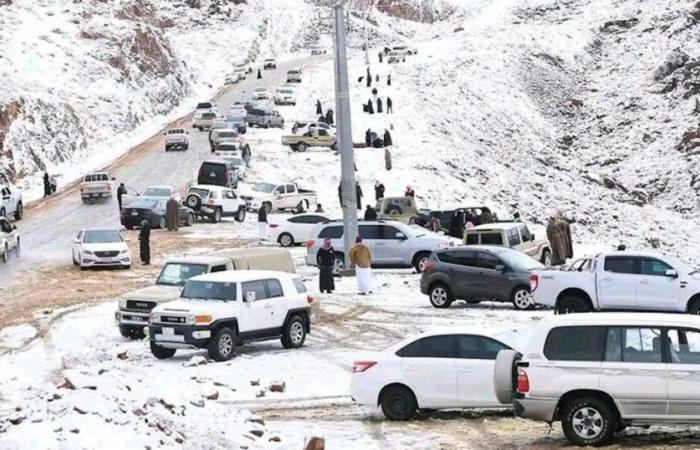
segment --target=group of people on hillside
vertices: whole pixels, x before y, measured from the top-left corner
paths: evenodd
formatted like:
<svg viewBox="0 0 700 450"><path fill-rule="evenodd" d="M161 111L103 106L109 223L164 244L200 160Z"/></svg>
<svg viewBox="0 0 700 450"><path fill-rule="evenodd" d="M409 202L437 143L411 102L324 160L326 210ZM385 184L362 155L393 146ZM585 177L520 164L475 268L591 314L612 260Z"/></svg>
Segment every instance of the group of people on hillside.
<svg viewBox="0 0 700 450"><path fill-rule="evenodd" d="M377 148L388 147L394 144L389 130L385 129L384 133L382 138L379 137L378 133L374 132L371 128L368 128L365 133L365 144L366 148Z"/></svg>
<svg viewBox="0 0 700 450"><path fill-rule="evenodd" d="M329 107L324 115L321 102L317 98L316 107L316 113L318 117L318 122L325 123L329 125L334 125L334 111Z"/></svg>

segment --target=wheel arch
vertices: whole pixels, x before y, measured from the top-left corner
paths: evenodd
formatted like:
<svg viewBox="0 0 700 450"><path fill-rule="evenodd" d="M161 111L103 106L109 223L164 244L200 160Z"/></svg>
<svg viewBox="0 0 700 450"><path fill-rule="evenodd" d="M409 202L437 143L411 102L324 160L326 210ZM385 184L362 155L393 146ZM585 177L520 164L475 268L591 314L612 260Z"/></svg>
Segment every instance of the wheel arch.
<svg viewBox="0 0 700 450"><path fill-rule="evenodd" d="M554 307L555 309L558 308L560 301L565 297L569 295L579 297L586 301L592 310L594 310L593 304L592 300L590 296L587 292L580 288L568 288L558 294Z"/></svg>
<svg viewBox="0 0 700 450"><path fill-rule="evenodd" d="M297 308L288 310L283 323L282 330L286 327L291 318L295 316L299 316L303 319L304 323L305 331L310 334L310 307L305 307L303 308Z"/></svg>
<svg viewBox="0 0 700 450"><path fill-rule="evenodd" d="M523 283L522 283L515 285L511 291L509 301L512 301L514 297L516 291L522 288L526 289L529 293L530 291L530 286L527 285Z"/></svg>
<svg viewBox="0 0 700 450"><path fill-rule="evenodd" d="M700 302L700 293L695 293L688 299L686 303L685 312L689 312L691 304L695 302Z"/></svg>
<svg viewBox="0 0 700 450"><path fill-rule="evenodd" d="M431 256L433 252L434 251L430 250L419 249L414 252L411 259L411 265L415 265L419 256L424 255L430 257L430 254Z"/></svg>
<svg viewBox="0 0 700 450"><path fill-rule="evenodd" d="M591 397L599 399L609 405L619 421L621 418L619 408L611 395L605 391L592 389L578 389L566 392L559 400L555 409L552 421L556 421L561 420L561 411L567 403L576 398L585 397Z"/></svg>
<svg viewBox="0 0 700 450"><path fill-rule="evenodd" d="M394 387L398 387L407 389L415 399L417 407L420 408L419 402L414 390L410 387L404 383L400 382L394 382L385 385L380 391L377 397L377 405L381 405L381 399L386 390Z"/></svg>
<svg viewBox="0 0 700 450"><path fill-rule="evenodd" d="M233 328L237 336L239 331L238 325L237 318L228 318L226 319L221 319L216 321L212 324L211 329L212 336L222 328L226 327Z"/></svg>

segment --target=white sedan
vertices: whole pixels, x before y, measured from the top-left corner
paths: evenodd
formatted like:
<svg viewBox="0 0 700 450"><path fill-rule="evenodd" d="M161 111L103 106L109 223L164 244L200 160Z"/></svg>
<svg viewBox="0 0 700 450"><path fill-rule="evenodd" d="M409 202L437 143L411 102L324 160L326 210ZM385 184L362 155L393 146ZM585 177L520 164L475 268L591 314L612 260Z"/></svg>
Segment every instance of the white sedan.
<svg viewBox="0 0 700 450"><path fill-rule="evenodd" d="M330 219L320 214L300 214L285 219L278 223L270 223L269 227L270 231L270 239L277 242L284 247L289 247L298 244L306 243L307 240L315 238L311 234L317 224L330 222Z"/></svg>
<svg viewBox="0 0 700 450"><path fill-rule="evenodd" d="M256 88L254 91L253 95L253 99L256 100L265 100L269 99L269 93L267 89L265 88Z"/></svg>
<svg viewBox="0 0 700 450"><path fill-rule="evenodd" d="M351 380L351 396L356 403L375 407L380 406L385 416L392 420L410 420L419 409L448 409L459 408L504 409L511 408L511 404L502 404L496 398L494 391L494 365L497 353L503 349L519 349L519 342L525 342L524 336L511 332L493 334L449 329L425 333L404 340L380 352L374 353L354 362Z"/></svg>
<svg viewBox="0 0 700 450"><path fill-rule="evenodd" d="M115 229L84 229L79 232L73 244L72 253L73 263L83 269L94 267L117 267L130 268L131 264L131 255L130 250L120 232Z"/></svg>

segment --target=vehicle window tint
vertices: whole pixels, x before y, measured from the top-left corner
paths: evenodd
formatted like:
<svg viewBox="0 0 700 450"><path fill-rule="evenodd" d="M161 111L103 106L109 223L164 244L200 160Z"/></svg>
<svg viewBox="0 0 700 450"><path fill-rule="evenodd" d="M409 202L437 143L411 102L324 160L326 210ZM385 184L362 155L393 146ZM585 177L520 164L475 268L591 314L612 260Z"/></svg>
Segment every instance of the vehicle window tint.
<svg viewBox="0 0 700 450"><path fill-rule="evenodd" d="M396 354L401 357L424 358L455 358L455 340L453 335L442 335L423 338L413 342L399 350Z"/></svg>
<svg viewBox="0 0 700 450"><path fill-rule="evenodd" d="M310 223L315 224L328 222L328 219L322 216L309 216L306 218L310 221L307 223Z"/></svg>
<svg viewBox="0 0 700 450"><path fill-rule="evenodd" d="M477 256L476 266L482 268L486 269L495 270L497 266L504 264L496 257L492 255L487 253L479 252Z"/></svg>
<svg viewBox="0 0 700 450"><path fill-rule="evenodd" d="M257 281L253 281L242 283L242 299L245 301L249 292L255 292L256 296L256 301L265 299L267 296L264 282L261 280Z"/></svg>
<svg viewBox="0 0 700 450"><path fill-rule="evenodd" d="M479 235L477 234L467 234L466 241L466 245L478 245L479 243Z"/></svg>
<svg viewBox="0 0 700 450"><path fill-rule="evenodd" d="M285 192L285 187L282 185L276 188L274 192L277 194L284 194Z"/></svg>
<svg viewBox="0 0 700 450"><path fill-rule="evenodd" d="M545 342L544 350L544 354L549 360L572 361L601 361L605 349L606 327L599 327L573 326L571 327L565 327L555 328L550 331Z"/></svg>
<svg viewBox="0 0 700 450"><path fill-rule="evenodd" d="M294 278L293 281L294 284L298 293L303 293L307 292L307 290L301 278Z"/></svg>
<svg viewBox="0 0 700 450"><path fill-rule="evenodd" d="M482 337L480 340L480 347L481 351L482 359L488 359L495 360L497 355L499 351L506 349L510 349L510 347L502 343L492 339Z"/></svg>
<svg viewBox="0 0 700 450"><path fill-rule="evenodd" d="M674 270L671 266L662 261L655 259L648 258L640 259L640 271L642 275L657 276L666 276L666 270Z"/></svg>
<svg viewBox="0 0 700 450"><path fill-rule="evenodd" d="M383 231L380 226L374 225L359 225L359 236L363 239L375 240L379 239L383 239Z"/></svg>
<svg viewBox="0 0 700 450"><path fill-rule="evenodd" d="M216 265L211 267L211 273L218 272L226 271L227 270L226 265Z"/></svg>
<svg viewBox="0 0 700 450"><path fill-rule="evenodd" d="M267 288L268 298L282 297L283 293L282 286L278 280L271 279L269 280L265 280L265 284Z"/></svg>
<svg viewBox="0 0 700 450"><path fill-rule="evenodd" d="M609 272L627 274L637 274L637 260L634 258L618 256L613 256L611 257L605 257L604 270Z"/></svg>
<svg viewBox="0 0 700 450"><path fill-rule="evenodd" d="M329 135L327 131L323 129L318 129L318 135L321 136L327 136Z"/></svg>
<svg viewBox="0 0 700 450"><path fill-rule="evenodd" d="M287 184L286 186L285 184L286 192L288 193L292 193L296 191L295 186L291 184Z"/></svg>
<svg viewBox="0 0 700 450"><path fill-rule="evenodd" d="M306 217L293 217L288 219L288 221L291 223L307 223L306 221Z"/></svg>
<svg viewBox="0 0 700 450"><path fill-rule="evenodd" d="M475 252L459 250L451 250L438 253L437 256L440 261L452 264L464 266L476 266L476 254Z"/></svg>
<svg viewBox="0 0 700 450"><path fill-rule="evenodd" d="M661 330L657 328L648 328L624 327L622 334L622 362L662 362L662 342Z"/></svg>
<svg viewBox="0 0 700 450"><path fill-rule="evenodd" d="M497 353L501 350L510 348L509 347L495 340L481 336L465 335L458 336L457 351L458 358L471 359L486 359L495 360Z"/></svg>
<svg viewBox="0 0 700 450"><path fill-rule="evenodd" d="M688 329L669 329L667 339L670 349L671 362L675 364L700 364L700 331Z"/></svg>
<svg viewBox="0 0 700 450"><path fill-rule="evenodd" d="M508 241L509 246L512 247L516 246L521 244L519 233L517 228L513 228L506 230L506 234Z"/></svg>
<svg viewBox="0 0 700 450"><path fill-rule="evenodd" d="M520 232L523 242L529 241L532 239L532 235L527 227L523 225L519 228Z"/></svg>
<svg viewBox="0 0 700 450"><path fill-rule="evenodd" d="M481 245L503 245L503 242L501 233L481 233Z"/></svg>
<svg viewBox="0 0 700 450"><path fill-rule="evenodd" d="M397 233L401 233L403 234L400 230L394 227L390 226L379 226L380 232L380 237L384 239L389 239L396 240L400 239L396 237Z"/></svg>
<svg viewBox="0 0 700 450"><path fill-rule="evenodd" d="M343 230L342 226L330 226L323 228L319 234L318 239L324 239L328 238L331 239L338 239L342 238L343 234Z"/></svg>

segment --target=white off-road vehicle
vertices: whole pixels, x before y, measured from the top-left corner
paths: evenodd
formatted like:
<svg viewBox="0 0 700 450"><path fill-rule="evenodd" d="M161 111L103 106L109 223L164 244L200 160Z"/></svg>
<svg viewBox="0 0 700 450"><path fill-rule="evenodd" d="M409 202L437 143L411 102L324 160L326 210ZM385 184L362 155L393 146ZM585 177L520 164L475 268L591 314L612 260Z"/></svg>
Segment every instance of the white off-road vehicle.
<svg viewBox="0 0 700 450"><path fill-rule="evenodd" d="M257 210L262 207L266 208L268 213L274 210L285 210L297 208L300 206L307 210L313 205L317 204L317 196L315 191L300 189L296 183L275 183L261 182L246 190L241 190L242 193L241 198L247 202L250 209Z"/></svg>
<svg viewBox="0 0 700 450"><path fill-rule="evenodd" d="M18 257L20 253L20 237L15 225L10 224L6 217L0 216L0 260L6 263L8 261L10 253L15 253Z"/></svg>
<svg viewBox="0 0 700 450"><path fill-rule="evenodd" d="M196 216L203 218L208 218L211 222L216 223L220 222L222 217L226 216L230 216L234 217L236 221L241 222L245 220L247 205L243 199L237 196L234 190L222 186L210 185L194 185L189 188L185 200L185 204L194 211Z"/></svg>
<svg viewBox="0 0 700 450"><path fill-rule="evenodd" d="M172 357L178 349L207 349L210 358L216 361L225 361L235 356L236 347L246 342L268 340L280 338L283 346L288 349L301 347L310 331L312 297L308 296L303 282L298 275L269 271L248 270L220 272L194 277L186 282L180 299L154 308L150 316L149 332L151 352L158 360Z"/></svg>
<svg viewBox="0 0 700 450"><path fill-rule="evenodd" d="M113 185L112 183L115 179L105 172L97 172L86 174L79 186L82 202L88 203L95 199L108 198L112 196L113 189Z"/></svg>
<svg viewBox="0 0 700 450"><path fill-rule="evenodd" d="M0 185L0 216L11 217L17 220L21 220L23 216L23 204L21 192L12 186L4 186Z"/></svg>
<svg viewBox="0 0 700 450"><path fill-rule="evenodd" d="M164 135L165 137L165 151L176 150L188 150L189 146L189 139L188 132L181 128L176 128L168 130Z"/></svg>

